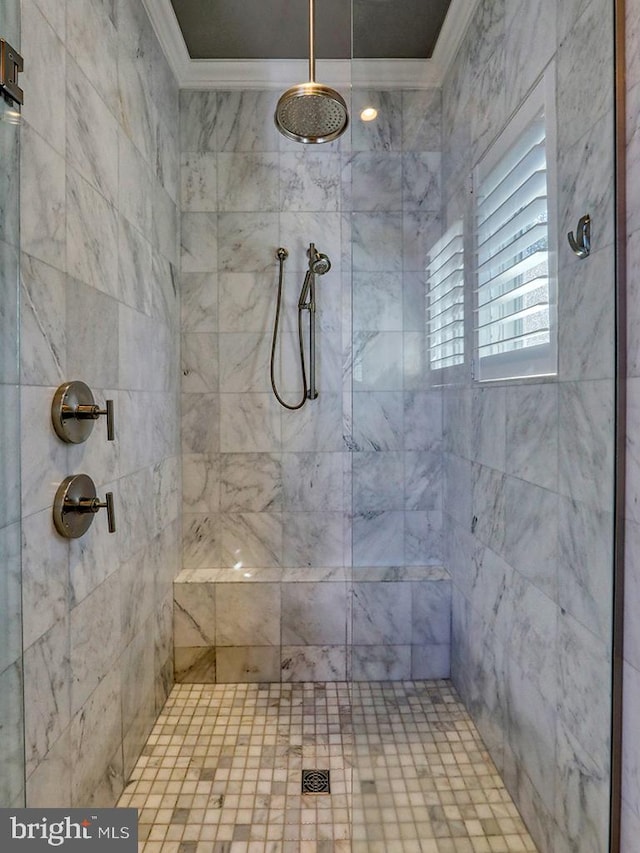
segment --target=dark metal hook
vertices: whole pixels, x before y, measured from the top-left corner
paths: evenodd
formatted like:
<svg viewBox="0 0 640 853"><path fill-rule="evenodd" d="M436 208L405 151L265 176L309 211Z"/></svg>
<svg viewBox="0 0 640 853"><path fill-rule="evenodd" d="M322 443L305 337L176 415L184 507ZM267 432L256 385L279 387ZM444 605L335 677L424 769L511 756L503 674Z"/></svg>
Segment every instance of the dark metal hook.
<svg viewBox="0 0 640 853"><path fill-rule="evenodd" d="M591 248L590 241L590 216L587 214L580 218L577 227L578 239L576 239L573 232L569 232L567 236L572 251L581 259L586 258L590 253Z"/></svg>

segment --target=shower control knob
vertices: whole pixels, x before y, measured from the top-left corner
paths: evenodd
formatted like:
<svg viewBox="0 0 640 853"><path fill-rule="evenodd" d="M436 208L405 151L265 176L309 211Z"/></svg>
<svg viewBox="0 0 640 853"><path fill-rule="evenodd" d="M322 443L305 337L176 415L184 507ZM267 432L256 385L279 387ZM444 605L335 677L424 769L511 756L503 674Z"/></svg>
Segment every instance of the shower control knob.
<svg viewBox="0 0 640 853"><path fill-rule="evenodd" d="M102 415L106 416L107 424L107 440L114 441L114 412L112 400L106 400L104 409L100 409L96 403L92 392L86 384L78 380L62 384L55 393L52 404L52 422L56 433L64 442L77 444L86 441L93 429L95 421Z"/></svg>
<svg viewBox="0 0 640 853"><path fill-rule="evenodd" d="M105 494L105 501L101 502L98 498L93 480L84 473L67 477L59 486L54 499L53 512L53 520L57 531L65 538L78 538L86 533L93 521L95 515L102 507L107 510L108 531L113 534L116 530L113 496L112 491Z"/></svg>

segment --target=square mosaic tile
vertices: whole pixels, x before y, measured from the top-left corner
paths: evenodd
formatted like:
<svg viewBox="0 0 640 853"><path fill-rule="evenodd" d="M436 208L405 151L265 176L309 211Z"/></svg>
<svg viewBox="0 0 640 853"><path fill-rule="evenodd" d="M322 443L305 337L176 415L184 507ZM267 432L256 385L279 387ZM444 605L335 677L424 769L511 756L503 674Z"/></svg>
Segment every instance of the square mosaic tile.
<svg viewBox="0 0 640 853"><path fill-rule="evenodd" d="M176 684L159 717L118 805L139 810L139 853L479 853L537 853L534 846L474 726L448 681L270 684ZM302 771L307 769L330 770L331 794L301 793Z"/></svg>

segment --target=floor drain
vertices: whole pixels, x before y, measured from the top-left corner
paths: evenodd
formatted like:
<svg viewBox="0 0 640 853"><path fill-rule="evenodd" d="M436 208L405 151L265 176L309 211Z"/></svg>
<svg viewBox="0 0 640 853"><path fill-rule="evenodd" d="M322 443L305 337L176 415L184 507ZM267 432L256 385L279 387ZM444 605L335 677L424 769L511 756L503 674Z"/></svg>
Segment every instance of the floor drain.
<svg viewBox="0 0 640 853"><path fill-rule="evenodd" d="M302 793L305 794L309 793L314 794L330 794L330 771L317 769L302 769Z"/></svg>

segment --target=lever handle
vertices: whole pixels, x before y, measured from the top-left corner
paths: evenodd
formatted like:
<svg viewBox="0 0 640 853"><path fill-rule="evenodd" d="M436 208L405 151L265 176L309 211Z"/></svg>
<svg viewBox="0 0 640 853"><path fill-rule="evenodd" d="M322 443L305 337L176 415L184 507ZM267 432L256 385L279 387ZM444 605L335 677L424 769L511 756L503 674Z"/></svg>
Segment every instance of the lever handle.
<svg viewBox="0 0 640 853"><path fill-rule="evenodd" d="M92 392L85 383L78 381L73 381L60 386L57 390L52 405L52 421L57 435L67 443L82 443L88 438L93 428L93 424L101 415L105 415L107 420L107 440L113 441L115 436L113 400L106 400L105 408L101 409L95 402Z"/></svg>
<svg viewBox="0 0 640 853"><path fill-rule="evenodd" d="M105 409L96 411L98 416L105 415L107 424L107 441L113 441L115 437L114 424L114 413L113 400L105 400Z"/></svg>
<svg viewBox="0 0 640 853"><path fill-rule="evenodd" d="M93 521L94 516L101 508L106 508L107 512L108 529L110 533L115 533L116 527L113 493L108 491L105 496L105 501L101 502L97 496L94 483L88 475L81 474L68 477L60 484L54 500L53 515L54 524L59 533L66 538L77 538L86 533Z"/></svg>

